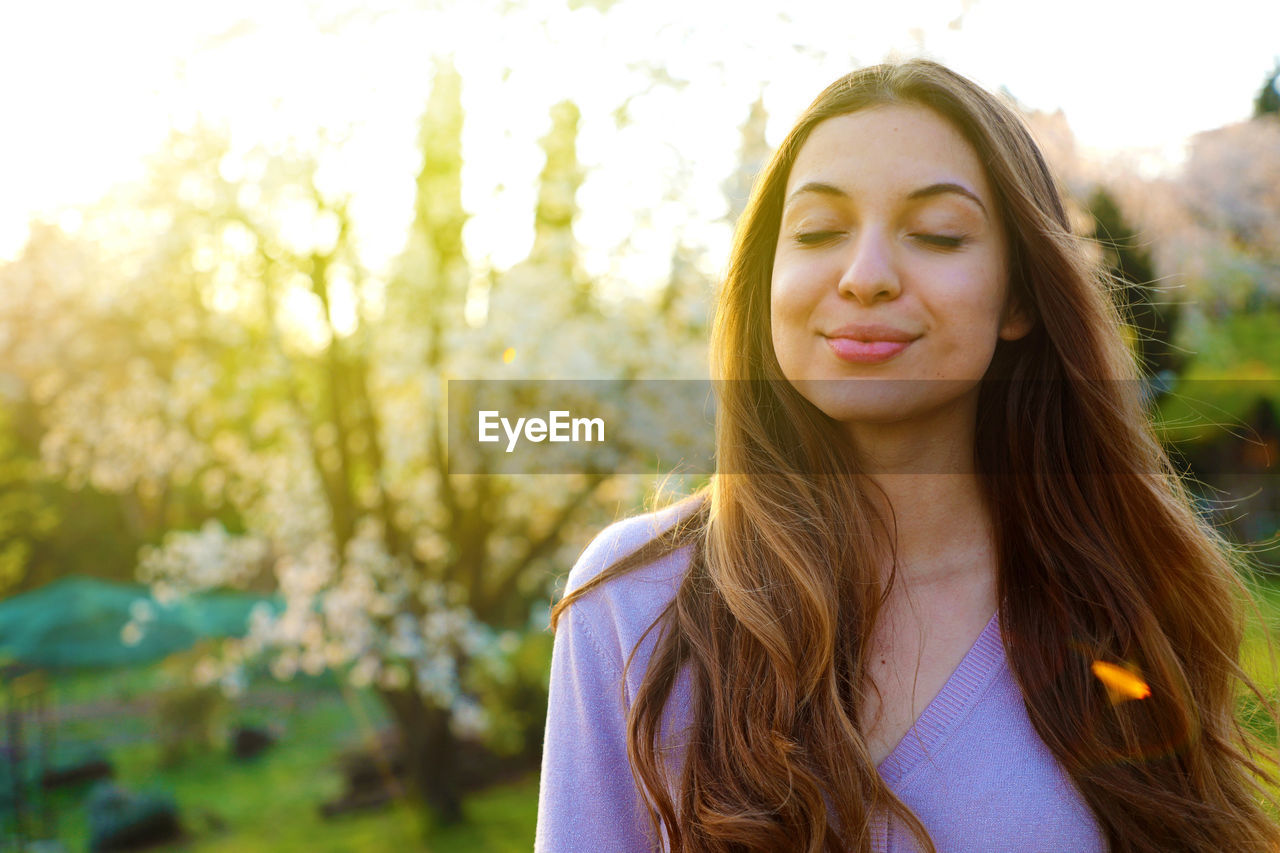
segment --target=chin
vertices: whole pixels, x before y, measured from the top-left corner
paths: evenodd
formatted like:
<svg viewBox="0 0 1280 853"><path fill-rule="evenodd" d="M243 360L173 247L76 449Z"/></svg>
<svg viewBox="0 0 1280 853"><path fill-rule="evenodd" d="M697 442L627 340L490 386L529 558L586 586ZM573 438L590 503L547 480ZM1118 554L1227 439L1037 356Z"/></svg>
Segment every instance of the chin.
<svg viewBox="0 0 1280 853"><path fill-rule="evenodd" d="M976 393L978 382L969 380L883 379L878 378L800 379L793 383L801 395L826 415L839 422L850 424L884 425L927 420L941 412L954 410L957 405L967 402Z"/></svg>
<svg viewBox="0 0 1280 853"><path fill-rule="evenodd" d="M794 382L795 388L812 404L825 414L837 421L893 422L900 419L918 406L920 389L918 383L907 380L865 379L846 379L809 379Z"/></svg>

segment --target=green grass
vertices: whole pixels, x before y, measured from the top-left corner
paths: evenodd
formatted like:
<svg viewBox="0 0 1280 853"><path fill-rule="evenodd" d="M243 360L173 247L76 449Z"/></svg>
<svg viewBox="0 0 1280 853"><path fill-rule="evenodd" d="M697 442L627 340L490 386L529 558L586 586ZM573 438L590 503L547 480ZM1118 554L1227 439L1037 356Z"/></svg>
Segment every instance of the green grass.
<svg viewBox="0 0 1280 853"><path fill-rule="evenodd" d="M1247 612L1247 621L1241 657L1242 666L1249 675L1256 680L1260 688L1274 690L1278 687L1276 667L1280 665L1280 578L1260 575L1248 584L1256 603L1256 610L1251 607Z"/></svg>
<svg viewBox="0 0 1280 853"><path fill-rule="evenodd" d="M442 852L527 850L532 846L537 806L537 779L534 775L475 794L464 801L465 823L455 826L439 827L423 812L401 802L379 810L323 819L318 806L341 795L344 783L333 760L337 749L385 723L385 717L375 697L333 689L299 687L290 692L277 689L267 697L276 701L237 711L229 719L284 723L282 739L254 761L238 762L221 746L195 754L173 767L162 767L160 749L149 733L150 719L128 718L80 722L76 739L110 740L113 734L127 742L108 750L116 770L116 782L129 790L164 792L177 801L189 839L174 848L193 853L249 853L273 851L348 851L417 850ZM56 800L58 838L72 851L87 850L89 832L85 805L87 789L60 793ZM80 699L92 698L88 684L79 676L73 692ZM129 687L139 686L142 676L135 674Z"/></svg>
<svg viewBox="0 0 1280 853"><path fill-rule="evenodd" d="M271 813L246 815L236 827L222 834L210 834L188 848L195 853L266 853L270 851L299 850L337 853L341 851L420 850L441 853L528 851L532 846L537 802L537 779L535 775L517 783L495 787L469 798L464 807L466 822L455 827L437 828L421 813L401 804L379 811L322 821L316 816L314 804L300 796L272 803Z"/></svg>

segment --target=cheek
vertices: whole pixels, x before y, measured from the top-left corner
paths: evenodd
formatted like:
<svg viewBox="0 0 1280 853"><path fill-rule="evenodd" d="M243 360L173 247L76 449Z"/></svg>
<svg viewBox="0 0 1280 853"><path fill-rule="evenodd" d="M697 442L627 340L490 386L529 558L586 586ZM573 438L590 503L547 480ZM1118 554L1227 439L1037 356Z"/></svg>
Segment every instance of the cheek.
<svg viewBox="0 0 1280 853"><path fill-rule="evenodd" d="M988 289L989 299L988 297L987 313L991 320L993 334L998 335L1006 319L1010 290L1008 286L1007 277L1002 270L994 276Z"/></svg>
<svg viewBox="0 0 1280 853"><path fill-rule="evenodd" d="M1004 312L1006 288L1002 268L990 263L976 263L935 278L935 282L942 283L946 281L944 314L964 319L958 328L976 336L985 336L989 333L994 334L999 327Z"/></svg>
<svg viewBox="0 0 1280 853"><path fill-rule="evenodd" d="M775 322L790 323L801 322L807 319L821 295L822 271L814 264L804 264L793 262L784 262L775 267L771 282L770 297L771 315Z"/></svg>
<svg viewBox="0 0 1280 853"><path fill-rule="evenodd" d="M780 353L794 344L808 322L812 311L812 297L801 284L802 279L788 271L777 274L772 281L770 293L770 325L775 351Z"/></svg>
<svg viewBox="0 0 1280 853"><path fill-rule="evenodd" d="M775 279L772 286L770 298L770 333L774 356L784 376L794 379L803 360L801 353L801 338L807 317L795 290L783 280Z"/></svg>
<svg viewBox="0 0 1280 853"><path fill-rule="evenodd" d="M961 320L960 324L952 324L951 345L956 357L970 364L967 372L984 372L998 342L1004 310L1004 289L999 279L988 276L983 280L970 283L970 288L963 298L955 300L951 307L951 316Z"/></svg>
<svg viewBox="0 0 1280 853"><path fill-rule="evenodd" d="M786 345L784 331L788 322L786 318L786 294L780 287L776 279L771 283L770 298L770 334L775 356L781 360L784 356Z"/></svg>

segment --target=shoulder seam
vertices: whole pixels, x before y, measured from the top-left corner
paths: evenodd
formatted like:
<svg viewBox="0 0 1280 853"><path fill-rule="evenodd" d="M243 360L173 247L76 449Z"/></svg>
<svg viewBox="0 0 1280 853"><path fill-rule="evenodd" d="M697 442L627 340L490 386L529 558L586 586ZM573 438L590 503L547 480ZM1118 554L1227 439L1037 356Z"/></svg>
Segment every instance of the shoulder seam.
<svg viewBox="0 0 1280 853"><path fill-rule="evenodd" d="M616 677L619 683L618 698L622 700L625 696L625 679L621 668L603 648L590 627L588 619L582 618L577 623L587 641L599 658L611 671ZM570 619L573 620L573 612L583 602L579 601L570 606Z"/></svg>

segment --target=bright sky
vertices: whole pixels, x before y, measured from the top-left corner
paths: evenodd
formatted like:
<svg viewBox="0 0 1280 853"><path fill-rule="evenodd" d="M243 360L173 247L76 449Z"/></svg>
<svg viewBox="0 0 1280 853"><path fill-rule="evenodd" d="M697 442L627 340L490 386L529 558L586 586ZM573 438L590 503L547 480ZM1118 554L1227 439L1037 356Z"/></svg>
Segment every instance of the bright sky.
<svg viewBox="0 0 1280 853"><path fill-rule="evenodd" d="M452 52L464 76L466 116L464 202L472 216L465 238L472 260L505 268L528 252L535 181L551 103L571 97L583 110L578 154L588 170L578 231L590 271L637 283L659 280L667 271L674 235L708 248L713 269L724 261L723 181L735 165L739 127L752 100L763 91L775 144L801 109L831 80L854 67L893 56L928 55L992 88L1006 87L1029 108L1064 111L1082 149L1102 156L1128 150L1145 157L1148 167L1175 164L1188 135L1247 118L1260 83L1280 52L1280 3L1234 0L1197 4L1087 0L1065 5L1009 0L793 0L784 4L745 4L727 18L728 4L682 0L619 0L603 15L587 0L368 0L224 0L216 4L186 0L43 0L4 4L0 19L0 207L0 259L18 253L33 215L75 225L67 211L143 174L143 157L160 146L170 126L187 127L197 118L230 128L235 145L313 143L320 128L345 135L346 144L324 163L328 180L352 193L361 248L370 267L381 268L402 246L412 201L417 124L429 90L433 55ZM645 62L689 84L655 89L629 101L630 124L619 130L613 113L651 79L632 65ZM652 227L636 222L644 210Z"/></svg>

